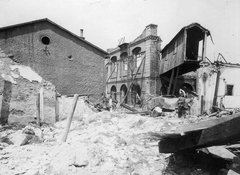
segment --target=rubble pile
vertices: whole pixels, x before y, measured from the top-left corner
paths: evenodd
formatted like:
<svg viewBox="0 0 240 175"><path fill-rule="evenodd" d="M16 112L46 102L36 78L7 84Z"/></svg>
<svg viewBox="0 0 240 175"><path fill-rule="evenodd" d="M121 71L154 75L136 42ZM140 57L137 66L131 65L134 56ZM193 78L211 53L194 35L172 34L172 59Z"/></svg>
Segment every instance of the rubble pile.
<svg viewBox="0 0 240 175"><path fill-rule="evenodd" d="M42 127L38 127L34 122L24 126L15 124L1 127L0 132L1 137L0 150L0 164L1 174L27 174L31 175L38 174L116 174L161 174L166 165L165 157L167 157L167 154L158 154L158 148L157 141L149 137L148 132L154 131L162 125L164 129L165 119L159 118L152 118L148 116L142 116L134 114L127 114L118 111L114 112L103 111L96 113L88 113L77 115L72 122L71 128L68 137L67 142L62 143L61 140L63 131L66 124L66 119L52 125L43 123ZM175 117L169 115L168 118Z"/></svg>
<svg viewBox="0 0 240 175"><path fill-rule="evenodd" d="M98 174L102 175L113 174L128 174L132 175L159 174L203 174L207 172L213 172L209 170L209 166L204 166L208 158L205 158L197 152L180 152L173 154L169 154L159 153L159 139L150 134L156 132L173 132L180 126L206 120L209 118L205 116L198 117L189 115L184 118L178 118L177 111L161 112L161 115L150 115L130 114L123 108L119 108L112 112L106 110L101 112L92 112L92 107L80 100L78 107L85 110L77 109L74 116L66 143L62 142L63 132L66 125L66 121L63 116L60 121L54 124L41 123L41 126L37 126L35 121L23 126L15 123L0 127L0 164L1 174L18 175L22 174L27 175L39 175L43 174L58 175L84 174L85 175ZM227 168L223 166L218 166L215 172L219 172L221 168L224 172ZM213 116L210 118L217 118L217 116ZM229 161L224 163L229 165Z"/></svg>

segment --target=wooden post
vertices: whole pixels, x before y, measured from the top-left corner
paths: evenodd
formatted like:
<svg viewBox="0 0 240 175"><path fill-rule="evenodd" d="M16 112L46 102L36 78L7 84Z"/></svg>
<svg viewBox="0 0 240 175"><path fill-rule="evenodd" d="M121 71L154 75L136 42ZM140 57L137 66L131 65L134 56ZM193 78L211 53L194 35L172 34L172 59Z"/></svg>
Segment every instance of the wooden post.
<svg viewBox="0 0 240 175"><path fill-rule="evenodd" d="M40 93L37 94L36 103L36 115L37 121L37 125L40 126Z"/></svg>
<svg viewBox="0 0 240 175"><path fill-rule="evenodd" d="M44 109L44 104L43 91L43 87L41 87L40 92L40 115L41 121L44 121L44 111L43 113Z"/></svg>
<svg viewBox="0 0 240 175"><path fill-rule="evenodd" d="M10 112L10 105L12 93L12 83L9 81L4 80L3 90L2 99L0 121L0 125L6 125L8 123L8 119Z"/></svg>
<svg viewBox="0 0 240 175"><path fill-rule="evenodd" d="M179 72L179 67L177 67L176 77L175 77L173 90L172 95L176 94L175 93L177 83Z"/></svg>
<svg viewBox="0 0 240 175"><path fill-rule="evenodd" d="M174 69L172 69L171 78L170 79L169 86L167 91L167 95L171 94L170 93L171 88L172 84L172 82L174 74Z"/></svg>
<svg viewBox="0 0 240 175"><path fill-rule="evenodd" d="M207 32L205 32L204 35L203 43L201 44L203 44L202 47L202 61L205 62L206 60L206 53L207 39Z"/></svg>
<svg viewBox="0 0 240 175"><path fill-rule="evenodd" d="M70 127L72 120L73 116L77 103L79 96L78 94L75 94L73 100L72 108L67 119L67 122L64 132L62 139L62 142L66 142L66 141Z"/></svg>
<svg viewBox="0 0 240 175"><path fill-rule="evenodd" d="M114 66L114 68L111 73L107 80L106 79L106 84L108 82L114 72L116 68L116 66Z"/></svg>
<svg viewBox="0 0 240 175"><path fill-rule="evenodd" d="M55 122L58 122L59 120L59 103L57 91L55 91Z"/></svg>

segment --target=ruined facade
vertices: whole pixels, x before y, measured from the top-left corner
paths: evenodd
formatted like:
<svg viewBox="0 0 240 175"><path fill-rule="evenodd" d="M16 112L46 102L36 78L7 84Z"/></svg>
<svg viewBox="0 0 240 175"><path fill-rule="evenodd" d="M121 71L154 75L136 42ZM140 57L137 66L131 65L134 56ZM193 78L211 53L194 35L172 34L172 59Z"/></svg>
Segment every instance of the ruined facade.
<svg viewBox="0 0 240 175"><path fill-rule="evenodd" d="M140 36L133 41L129 43L124 43L120 44L117 48L109 50L109 57L106 61L107 69L107 75L106 90L108 94L112 94L112 98L122 102L135 104L140 102L142 98L145 94L150 94L156 96L159 92L159 81L158 72L159 55L161 40L159 36L157 36L157 25L149 24L144 30ZM128 96L124 99L124 98L128 92Z"/></svg>
<svg viewBox="0 0 240 175"><path fill-rule="evenodd" d="M42 19L34 21L16 25L0 28L0 48L14 61L19 64L31 67L35 71L42 77L56 86L57 91L61 94L65 95L74 94L89 94L93 93L100 94L104 91L104 60L107 53L101 49L85 40L82 36L78 36L47 19Z"/></svg>
<svg viewBox="0 0 240 175"><path fill-rule="evenodd" d="M106 92L118 101L133 104L139 103L144 100L146 94L147 95L156 96L169 94L167 92L169 83L160 77L165 69L171 69L167 67L170 64L171 60L176 58L170 58L166 59L165 56L166 56L165 51L169 52L168 48L171 44L167 45L162 52L163 55L161 55L161 38L157 34L157 25L149 24L144 30L140 36L133 41L129 43L120 43L118 47L113 49L108 50L109 56L106 61L107 73ZM184 86L192 91L196 90L196 77L194 71L188 75L179 74L177 82L178 82L178 85ZM166 74L168 78L169 74ZM181 50L179 48L178 52Z"/></svg>
<svg viewBox="0 0 240 175"><path fill-rule="evenodd" d="M216 111L216 107L222 109L229 109L240 108L240 79L238 78L240 75L240 66L239 64L235 64L219 62L214 63L207 66L199 69L198 72L198 80L203 82L199 83L198 92L204 96L205 96L205 103L200 107L202 111L209 113Z"/></svg>
<svg viewBox="0 0 240 175"><path fill-rule="evenodd" d="M56 97L55 86L49 82L45 80L29 67L15 62L10 58L0 49L0 110L0 124L10 123L15 122L26 123L32 121L36 118L36 113L37 109L36 104L38 94L41 92L41 116L45 116L45 121L52 122L54 121L55 113L55 105ZM43 109L43 104L44 106L44 112Z"/></svg>

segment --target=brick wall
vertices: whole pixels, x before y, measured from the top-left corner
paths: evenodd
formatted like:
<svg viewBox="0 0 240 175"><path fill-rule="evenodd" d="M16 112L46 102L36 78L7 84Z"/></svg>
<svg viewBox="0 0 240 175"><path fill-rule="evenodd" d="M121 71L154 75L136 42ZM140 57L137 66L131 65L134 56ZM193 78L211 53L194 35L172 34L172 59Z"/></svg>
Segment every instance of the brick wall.
<svg viewBox="0 0 240 175"><path fill-rule="evenodd" d="M104 53L77 38L65 31L47 22L39 22L7 29L3 30L0 30L0 46L6 54L13 54L14 60L23 65L29 66L34 70L42 77L56 86L57 91L61 94L65 95L77 93L79 94L94 93L100 93L104 91L104 79L105 81L104 72ZM42 36L47 36L50 40L49 45L44 45L41 40Z"/></svg>

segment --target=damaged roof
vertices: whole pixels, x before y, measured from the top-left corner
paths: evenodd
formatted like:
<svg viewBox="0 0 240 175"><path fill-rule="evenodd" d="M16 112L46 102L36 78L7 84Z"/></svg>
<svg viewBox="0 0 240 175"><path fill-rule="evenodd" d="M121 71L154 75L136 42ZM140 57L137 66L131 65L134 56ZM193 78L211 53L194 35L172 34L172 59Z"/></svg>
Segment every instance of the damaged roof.
<svg viewBox="0 0 240 175"><path fill-rule="evenodd" d="M89 42L77 35L73 33L59 25L55 23L47 18L43 18L43 19L36 20L28 22L12 25L0 28L0 31L7 30L11 28L15 28L26 25L29 25L42 22L47 22L55 26L68 33L74 37L82 41L83 42L84 42L90 46L93 47L98 50L104 53L105 54L107 54L107 52L93 44Z"/></svg>
<svg viewBox="0 0 240 175"><path fill-rule="evenodd" d="M162 52L167 48L169 47L170 43L171 43L182 33L186 30L191 29L189 28L197 27L206 32L208 37L210 35L211 35L209 30L201 26L201 25L197 23L193 23L189 25L182 28L174 37L162 50L161 52Z"/></svg>

